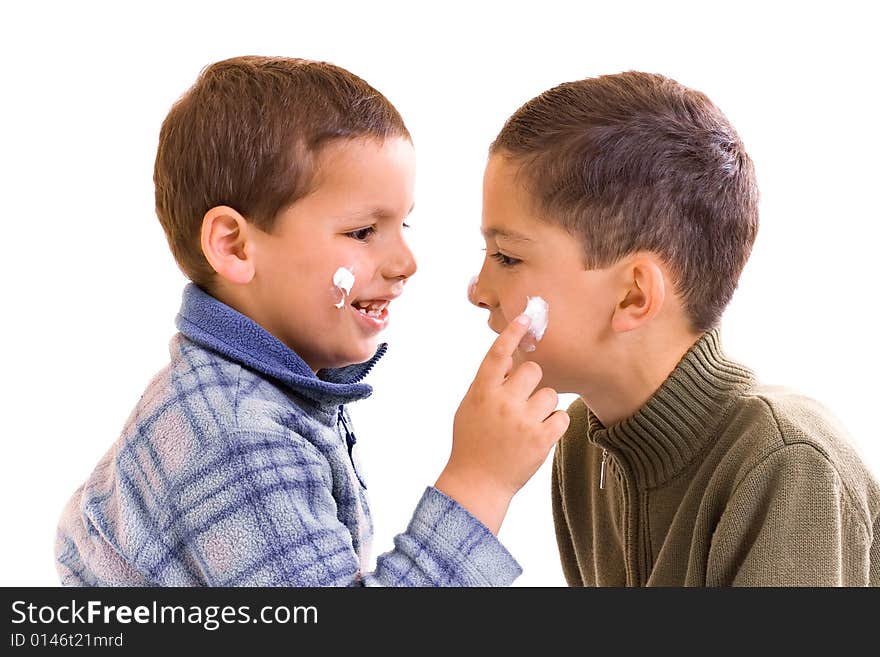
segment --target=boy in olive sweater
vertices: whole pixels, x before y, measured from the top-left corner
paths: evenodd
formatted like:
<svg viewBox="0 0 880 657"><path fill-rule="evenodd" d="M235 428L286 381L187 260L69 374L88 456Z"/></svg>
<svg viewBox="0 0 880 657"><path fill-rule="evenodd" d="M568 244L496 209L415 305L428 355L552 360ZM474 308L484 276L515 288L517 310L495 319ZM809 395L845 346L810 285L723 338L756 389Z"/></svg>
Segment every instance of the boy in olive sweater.
<svg viewBox="0 0 880 657"><path fill-rule="evenodd" d="M659 75L630 72L562 84L525 103L508 121L492 145L484 180L483 230L488 257L469 293L472 302L490 311L489 325L498 332L536 295L548 302L549 321L544 338L518 357L541 365L544 385L581 396L569 409L571 423L554 454L552 482L553 513L564 574L570 585L777 586L880 585L880 489L833 416L817 402L782 388L760 385L750 370L724 356L718 326L751 250L758 229L758 195L753 166L734 128L706 96Z"/></svg>

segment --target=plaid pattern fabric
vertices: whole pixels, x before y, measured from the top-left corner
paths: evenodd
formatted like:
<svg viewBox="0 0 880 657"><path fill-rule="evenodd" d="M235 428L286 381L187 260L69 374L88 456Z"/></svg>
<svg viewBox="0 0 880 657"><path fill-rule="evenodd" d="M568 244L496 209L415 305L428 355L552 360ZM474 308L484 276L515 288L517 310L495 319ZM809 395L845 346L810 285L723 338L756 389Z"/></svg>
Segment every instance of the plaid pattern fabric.
<svg viewBox="0 0 880 657"><path fill-rule="evenodd" d="M368 362L315 375L297 355L254 322L190 284L185 289L169 364L153 378L127 421L122 434L64 508L56 539L56 563L62 584L86 586L334 586L338 585L463 586L508 585L521 573L519 566L490 531L458 504L430 486L424 493L405 532L395 537L395 549L378 557L375 571L369 572L372 526L362 474L358 471L356 440L345 404L371 395L371 387L360 382L385 351L384 344Z"/></svg>

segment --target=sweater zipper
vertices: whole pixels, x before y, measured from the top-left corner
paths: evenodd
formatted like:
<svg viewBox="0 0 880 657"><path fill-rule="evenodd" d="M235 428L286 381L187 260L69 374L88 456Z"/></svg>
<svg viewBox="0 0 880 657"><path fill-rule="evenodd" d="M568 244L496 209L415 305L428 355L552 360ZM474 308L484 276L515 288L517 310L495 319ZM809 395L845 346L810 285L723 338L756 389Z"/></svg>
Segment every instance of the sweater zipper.
<svg viewBox="0 0 880 657"><path fill-rule="evenodd" d="M637 549L640 533L638 521L638 493L633 484L633 477L631 468L625 459L617 459L615 463L621 490L622 500L621 504L623 525L622 540L624 547L624 564L627 580L627 586L640 586L642 568L639 563ZM600 469L599 486L600 490L605 488L609 451L603 447Z"/></svg>
<svg viewBox="0 0 880 657"><path fill-rule="evenodd" d="M337 424L341 425L344 431L348 450L350 457L352 454L353 447L356 442L356 438L349 428L344 416L343 406L341 404L338 408L338 413Z"/></svg>
<svg viewBox="0 0 880 657"><path fill-rule="evenodd" d="M341 425L344 431L349 458L355 474L361 486L365 489L367 488L354 462L353 452L353 448L356 443L356 437L353 431L351 431L345 418L343 404L338 407L337 425Z"/></svg>

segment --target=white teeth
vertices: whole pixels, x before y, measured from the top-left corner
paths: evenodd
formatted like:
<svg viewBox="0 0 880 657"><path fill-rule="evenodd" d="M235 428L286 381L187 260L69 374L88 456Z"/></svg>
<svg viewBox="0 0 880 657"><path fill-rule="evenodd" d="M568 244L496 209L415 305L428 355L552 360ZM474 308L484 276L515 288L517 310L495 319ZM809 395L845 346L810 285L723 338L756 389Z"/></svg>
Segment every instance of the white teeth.
<svg viewBox="0 0 880 657"><path fill-rule="evenodd" d="M360 309L363 310L376 311L381 312L388 305L388 301L380 301L376 302L366 301L359 301L354 304Z"/></svg>
<svg viewBox="0 0 880 657"><path fill-rule="evenodd" d="M353 304L358 310L358 311L370 317L377 319L381 319L383 313L389 302L387 301L358 301Z"/></svg>

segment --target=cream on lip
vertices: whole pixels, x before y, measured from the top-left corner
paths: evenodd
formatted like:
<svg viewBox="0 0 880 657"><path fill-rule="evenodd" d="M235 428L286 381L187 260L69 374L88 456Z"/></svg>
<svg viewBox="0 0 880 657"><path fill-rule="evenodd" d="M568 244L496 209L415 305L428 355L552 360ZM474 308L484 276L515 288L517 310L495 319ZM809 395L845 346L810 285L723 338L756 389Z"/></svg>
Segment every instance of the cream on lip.
<svg viewBox="0 0 880 657"><path fill-rule="evenodd" d="M345 302L346 298L350 293L355 281L355 277L352 271L345 267L339 267L333 275L333 283L334 287L342 292L342 297L338 303L333 305L337 308L342 308Z"/></svg>

